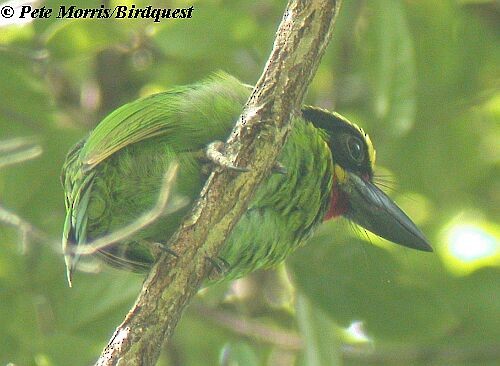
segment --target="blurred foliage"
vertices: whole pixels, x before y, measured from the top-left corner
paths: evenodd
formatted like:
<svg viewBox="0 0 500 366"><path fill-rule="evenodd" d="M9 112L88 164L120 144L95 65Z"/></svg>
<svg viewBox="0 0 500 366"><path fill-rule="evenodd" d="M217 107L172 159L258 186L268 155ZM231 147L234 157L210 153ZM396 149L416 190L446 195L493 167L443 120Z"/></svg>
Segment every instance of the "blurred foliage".
<svg viewBox="0 0 500 366"><path fill-rule="evenodd" d="M392 189L393 196L427 233L436 250L433 254L415 252L386 242L357 230L343 220L325 224L314 238L290 259L288 271L261 271L244 279L204 289L184 316L173 339L161 356L160 365L328 365L497 365L500 358L500 249L499 245L500 189L499 159L500 115L500 8L496 0L353 0L344 2L333 39L310 88L307 102L339 111L358 122L371 136L377 149L379 184ZM138 275L90 266L76 276L74 289L67 288L59 243L65 209L58 175L67 150L105 115L127 101L180 84L192 83L221 68L248 83L256 82L268 56L286 1L180 1L122 1L103 1L107 6L122 5L177 7L194 5L193 19L181 20L63 20L54 17L11 25L0 18L0 161L23 148L11 146L13 139L22 138L44 149L38 158L1 167L0 182L0 363L20 365L87 365L93 362L137 295L142 279ZM99 1L38 1L38 5L57 9L60 4L99 7Z"/></svg>

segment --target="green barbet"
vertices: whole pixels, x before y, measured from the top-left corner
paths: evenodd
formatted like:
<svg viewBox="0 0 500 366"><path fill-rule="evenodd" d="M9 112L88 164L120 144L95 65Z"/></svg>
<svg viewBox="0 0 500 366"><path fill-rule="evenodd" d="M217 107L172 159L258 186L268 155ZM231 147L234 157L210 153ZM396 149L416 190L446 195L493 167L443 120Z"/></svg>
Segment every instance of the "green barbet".
<svg viewBox="0 0 500 366"><path fill-rule="evenodd" d="M61 178L65 193L66 217L62 242L70 282L79 257L77 248L126 226L151 209L157 201L165 173L175 160L179 166L173 187L173 196L182 198L186 204L172 210L138 232L118 243L98 249L95 254L114 266L139 271L147 271L155 261L158 245L165 245L197 199L208 175L207 160L204 156L209 143L227 139L251 92L251 87L226 74L219 74L197 84L177 88L126 104L109 115L85 138L75 145L67 155ZM225 278L238 278L260 267L267 267L280 262L305 241L319 224L328 219L343 216L370 231L395 243L423 251L432 251L426 238L401 209L372 182L375 152L368 136L363 130L337 113L306 106L293 118L292 130L278 160L286 170L285 174L272 173L258 188L246 211L234 228L220 253L220 259L227 264Z"/></svg>

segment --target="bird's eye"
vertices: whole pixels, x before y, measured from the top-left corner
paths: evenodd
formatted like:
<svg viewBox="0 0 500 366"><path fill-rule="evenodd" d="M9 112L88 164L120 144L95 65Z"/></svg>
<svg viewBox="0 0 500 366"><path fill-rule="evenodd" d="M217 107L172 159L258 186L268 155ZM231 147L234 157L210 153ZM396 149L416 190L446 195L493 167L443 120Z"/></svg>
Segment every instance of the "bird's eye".
<svg viewBox="0 0 500 366"><path fill-rule="evenodd" d="M357 138L350 135L347 139L347 149L349 153L349 156L357 163L362 163L365 157L364 146L362 142Z"/></svg>

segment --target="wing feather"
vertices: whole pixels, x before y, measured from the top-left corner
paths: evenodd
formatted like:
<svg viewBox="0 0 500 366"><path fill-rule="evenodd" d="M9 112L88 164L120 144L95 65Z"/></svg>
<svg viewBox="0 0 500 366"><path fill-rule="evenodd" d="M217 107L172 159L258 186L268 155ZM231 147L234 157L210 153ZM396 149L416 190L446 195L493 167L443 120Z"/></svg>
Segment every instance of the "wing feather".
<svg viewBox="0 0 500 366"><path fill-rule="evenodd" d="M172 137L172 146L185 149L199 147L207 144L215 139L225 138L234 123L242 108L250 93L251 88L231 76L223 73L219 73L206 80L192 86L176 88L170 91L157 94L126 104L109 115L93 130L82 149L80 157L84 171L90 170L116 152L131 144L162 135Z"/></svg>
<svg viewBox="0 0 500 366"><path fill-rule="evenodd" d="M126 104L118 109L103 120L92 132L83 148L80 157L85 171L90 170L98 164L106 159L114 153L129 145L166 133L172 124L171 117L175 110L176 95L179 91L174 92L167 92L158 94Z"/></svg>

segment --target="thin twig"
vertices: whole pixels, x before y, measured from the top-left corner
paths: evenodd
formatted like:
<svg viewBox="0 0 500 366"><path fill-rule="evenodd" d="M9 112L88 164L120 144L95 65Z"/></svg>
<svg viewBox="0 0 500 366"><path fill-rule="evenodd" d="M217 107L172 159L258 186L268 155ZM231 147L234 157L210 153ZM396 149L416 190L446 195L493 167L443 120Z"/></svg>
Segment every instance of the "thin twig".
<svg viewBox="0 0 500 366"><path fill-rule="evenodd" d="M29 160L36 158L42 154L42 148L31 138L21 137L0 141L0 165L0 169L10 165L14 165ZM47 239L47 236L28 222L16 214L6 209L0 205L0 221L7 225L14 226L19 231L21 239L21 248L23 254L27 252L29 244L30 236L43 240Z"/></svg>
<svg viewBox="0 0 500 366"><path fill-rule="evenodd" d="M102 237L93 241L78 246L72 253L82 255L88 255L96 253L100 249L104 248L121 241L125 240L152 223L162 215L170 213L179 209L187 204L187 199L180 199L176 202L172 203L170 198L171 192L178 170L178 163L174 162L168 169L164 176L162 186L155 206L150 210L128 225Z"/></svg>
<svg viewBox="0 0 500 366"><path fill-rule="evenodd" d="M29 246L30 238L34 238L40 241L44 242L48 241L48 237L45 233L41 231L25 220L16 214L6 209L0 205L0 222L1 222L7 225L15 227L18 231L20 235L21 246L21 250L23 254L27 253Z"/></svg>
<svg viewBox="0 0 500 366"><path fill-rule="evenodd" d="M0 153L3 153L0 156L0 169L10 165L18 164L19 163L36 158L42 154L42 148L37 144L35 144L31 138L26 138L16 138L8 140L0 141Z"/></svg>
<svg viewBox="0 0 500 366"><path fill-rule="evenodd" d="M169 168L165 174L158 198L153 208L145 213L132 223L122 228L96 240L77 247L70 253L77 255L88 255L93 254L98 250L128 238L153 222L162 215L166 215L183 207L188 203L188 198L176 197L174 202L171 198L171 193L178 170L178 163L174 162ZM18 215L8 210L0 204L0 223L14 227L20 232L22 253L25 254L29 245L30 238L34 238L47 244L54 248L60 253L60 242L51 238L45 233ZM41 147L35 145L23 150L10 154L5 157L0 157L0 168L11 164L15 164L32 159L42 153ZM0 141L0 152L9 152L25 148L33 143L32 139L23 137ZM5 162L9 163L2 165Z"/></svg>
<svg viewBox="0 0 500 366"><path fill-rule="evenodd" d="M240 315L225 311L209 308L209 307L197 304L191 308L204 318L213 321L219 326L228 329L237 334L255 339L259 341L274 345L281 348L294 351L300 351L303 347L303 342L299 334L292 330L288 330L269 325L262 322L246 318Z"/></svg>

